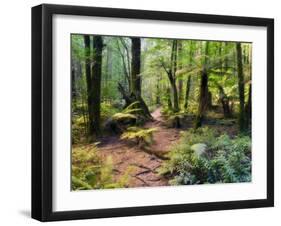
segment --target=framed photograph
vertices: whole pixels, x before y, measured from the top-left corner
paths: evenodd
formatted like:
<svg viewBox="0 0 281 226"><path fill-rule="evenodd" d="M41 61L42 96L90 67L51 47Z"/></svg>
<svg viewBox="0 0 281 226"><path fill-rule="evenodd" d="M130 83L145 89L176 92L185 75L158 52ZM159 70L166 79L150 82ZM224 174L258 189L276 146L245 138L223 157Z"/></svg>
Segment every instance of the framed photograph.
<svg viewBox="0 0 281 226"><path fill-rule="evenodd" d="M47 221L126 216L263 207L274 206L274 19L152 11L43 4L32 8L32 217L41 221Z"/></svg>

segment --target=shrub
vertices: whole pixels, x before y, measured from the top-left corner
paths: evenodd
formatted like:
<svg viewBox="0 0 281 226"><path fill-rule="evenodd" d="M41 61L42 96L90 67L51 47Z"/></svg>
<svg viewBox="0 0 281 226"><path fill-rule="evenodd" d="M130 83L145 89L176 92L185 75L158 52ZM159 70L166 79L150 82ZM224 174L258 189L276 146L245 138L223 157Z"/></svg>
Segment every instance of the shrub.
<svg viewBox="0 0 281 226"><path fill-rule="evenodd" d="M250 154L251 150L251 141L249 136L242 136L231 139L228 135L224 134L220 136L216 136L216 132L206 127L195 130L191 130L182 134L182 137L179 143L173 146L169 154L170 159L165 162L159 173L168 175L171 177L170 184L176 185L177 184L193 184L214 183L251 182L251 158Z"/></svg>

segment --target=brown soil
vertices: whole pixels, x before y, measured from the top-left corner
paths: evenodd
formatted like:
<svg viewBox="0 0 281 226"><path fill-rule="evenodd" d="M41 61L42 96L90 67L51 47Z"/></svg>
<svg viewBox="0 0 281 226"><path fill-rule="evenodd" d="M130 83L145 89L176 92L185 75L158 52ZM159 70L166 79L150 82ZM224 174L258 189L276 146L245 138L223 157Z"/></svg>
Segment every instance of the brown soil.
<svg viewBox="0 0 281 226"><path fill-rule="evenodd" d="M166 153L173 143L179 141L179 129L168 128L164 126L160 108L157 108L152 114L154 120L145 124L145 128L157 128L157 132L154 132L154 143L150 146L149 150L152 150L154 154L148 151L142 149L136 145L132 145L126 142L121 140L117 137L108 137L104 139L101 143L99 147L99 153L102 158L105 159L111 156L113 162L114 170L114 177L117 181L128 169L131 169L129 182L128 187L157 186L168 185L168 180L157 173L157 169L162 165L163 159L156 156L162 156Z"/></svg>

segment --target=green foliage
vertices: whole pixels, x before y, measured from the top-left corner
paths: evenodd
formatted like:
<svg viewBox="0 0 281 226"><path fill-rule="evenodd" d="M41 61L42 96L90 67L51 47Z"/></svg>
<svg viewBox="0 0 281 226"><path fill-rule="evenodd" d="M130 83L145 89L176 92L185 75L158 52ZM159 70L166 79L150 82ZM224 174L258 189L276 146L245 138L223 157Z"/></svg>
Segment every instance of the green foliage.
<svg viewBox="0 0 281 226"><path fill-rule="evenodd" d="M72 190L80 190L97 189L104 188L102 189L111 188L121 188L127 186L130 179L130 175L134 169L129 167L120 178L116 182L113 177L113 164L111 156L107 157L106 161L103 162L97 153L98 149L97 149L96 145L87 145L89 146L74 147L72 151Z"/></svg>
<svg viewBox="0 0 281 226"><path fill-rule="evenodd" d="M103 120L107 119L111 117L119 111L119 109L114 107L111 103L107 102L102 102L101 105L101 117Z"/></svg>
<svg viewBox="0 0 281 226"><path fill-rule="evenodd" d="M144 129L137 127L130 127L121 135L121 139L126 140L134 141L135 142L141 146L148 146L152 144L153 142L153 133L158 130L155 128Z"/></svg>
<svg viewBox="0 0 281 226"><path fill-rule="evenodd" d="M73 144L82 143L86 141L85 136L86 138L87 130L86 116L82 115L73 115L72 118L72 142Z"/></svg>
<svg viewBox="0 0 281 226"><path fill-rule="evenodd" d="M119 113L115 113L112 118L117 121L123 121L132 119L136 119L138 118L138 114L141 110L140 108L136 108L139 103L137 100L136 102L134 102L128 106L120 112Z"/></svg>
<svg viewBox="0 0 281 226"><path fill-rule="evenodd" d="M169 154L170 160L166 161L164 165L160 170L160 174L166 174L171 176L170 184L174 185L183 184L223 183L244 182L251 182L251 139L247 136L242 136L231 139L228 135L224 134L218 137L216 136L214 131L206 127L188 132L184 132L179 143L173 146Z"/></svg>

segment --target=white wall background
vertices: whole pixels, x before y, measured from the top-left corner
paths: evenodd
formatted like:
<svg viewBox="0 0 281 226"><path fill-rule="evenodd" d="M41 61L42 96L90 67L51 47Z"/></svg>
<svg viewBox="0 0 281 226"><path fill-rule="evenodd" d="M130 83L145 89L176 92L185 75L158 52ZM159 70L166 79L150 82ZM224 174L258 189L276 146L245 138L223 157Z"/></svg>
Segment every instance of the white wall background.
<svg viewBox="0 0 281 226"><path fill-rule="evenodd" d="M281 31L280 27L281 23L280 7L277 0L256 1L235 0L231 1L221 0L189 0L157 0L140 0L136 1L130 0L79 0L42 1L30 0L24 1L17 0L1 1L0 26L1 31L0 38L0 176L0 225L40 225L37 221L30 219L30 199L31 137L31 56L31 12L30 7L42 3L66 4L107 7L130 8L151 10L174 11L198 13L223 14L242 16L267 17L275 18L275 88L275 141L275 159L276 165L275 169L276 195L275 208L268 208L192 213L119 218L61 222L51 223L57 225L120 225L124 226L151 225L188 225L225 225L229 226L236 225L265 225L271 222L273 226L280 220L281 206L281 165L279 160L281 156L279 150L281 146L281 106L279 102L281 91L277 86L281 81L280 77L281 67L278 63L281 59Z"/></svg>

